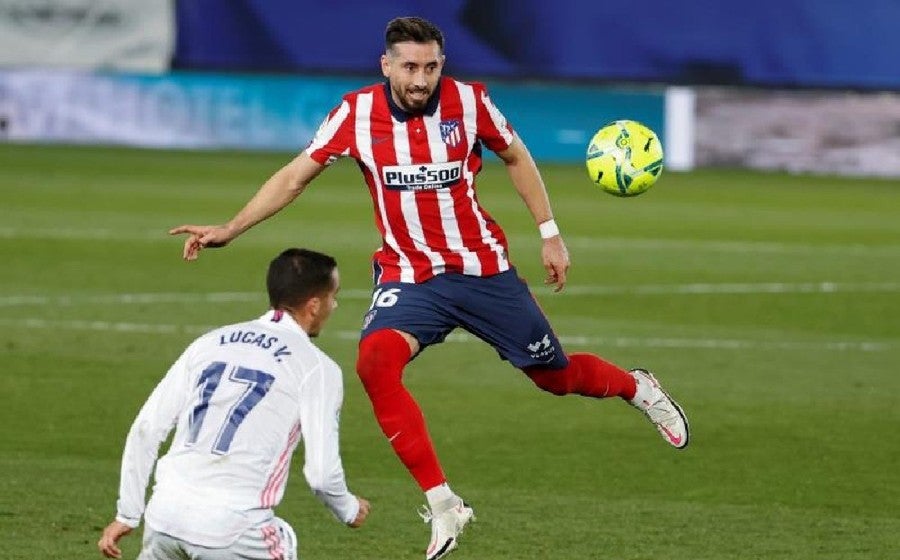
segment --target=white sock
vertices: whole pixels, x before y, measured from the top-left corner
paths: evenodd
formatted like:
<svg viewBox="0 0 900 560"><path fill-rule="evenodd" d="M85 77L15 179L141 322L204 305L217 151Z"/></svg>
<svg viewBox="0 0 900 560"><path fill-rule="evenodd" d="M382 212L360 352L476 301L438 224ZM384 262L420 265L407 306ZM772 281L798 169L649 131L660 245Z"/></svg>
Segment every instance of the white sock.
<svg viewBox="0 0 900 560"><path fill-rule="evenodd" d="M640 376L635 376L636 384L636 390L634 398L629 402L634 405L638 405L645 398L647 393L647 389L646 385L643 381Z"/></svg>
<svg viewBox="0 0 900 560"><path fill-rule="evenodd" d="M651 403L651 400L654 392L650 380L639 374L634 376L636 381L636 390L635 397L629 402L633 405L642 410L646 410Z"/></svg>
<svg viewBox="0 0 900 560"><path fill-rule="evenodd" d="M433 510L439 506L444 506L443 502L446 502L455 496L447 483L444 483L427 490L425 493L429 508Z"/></svg>

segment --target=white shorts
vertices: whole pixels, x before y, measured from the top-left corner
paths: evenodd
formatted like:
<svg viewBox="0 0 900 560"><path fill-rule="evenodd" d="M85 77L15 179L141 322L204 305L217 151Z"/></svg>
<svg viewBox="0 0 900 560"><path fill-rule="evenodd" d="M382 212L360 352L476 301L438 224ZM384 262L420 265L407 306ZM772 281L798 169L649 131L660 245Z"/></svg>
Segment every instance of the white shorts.
<svg viewBox="0 0 900 560"><path fill-rule="evenodd" d="M274 517L270 521L247 530L231 546L224 548L212 548L199 546L157 531L145 525L142 548L137 560L297 560L297 540L296 535L290 525L279 517Z"/></svg>

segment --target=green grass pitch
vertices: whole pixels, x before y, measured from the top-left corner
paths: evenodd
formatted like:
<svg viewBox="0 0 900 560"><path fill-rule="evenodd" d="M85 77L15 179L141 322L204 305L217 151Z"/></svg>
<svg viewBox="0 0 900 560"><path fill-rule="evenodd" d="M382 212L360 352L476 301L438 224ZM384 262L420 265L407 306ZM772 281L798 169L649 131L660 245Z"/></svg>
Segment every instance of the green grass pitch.
<svg viewBox="0 0 900 560"><path fill-rule="evenodd" d="M475 506L479 519L463 536L456 560L578 558L712 560L747 559L883 560L900 556L900 185L897 181L764 174L741 171L664 172L658 186L635 199L616 199L593 188L581 166L541 167L572 259L568 288L556 296L543 288L537 231L499 164L489 163L480 178L480 200L510 235L511 255L570 351L594 351L619 365L650 367L689 413L693 444L683 453L669 448L643 418L623 402L554 397L539 391L484 344L459 336L422 354L407 370L406 382L422 404L451 485ZM354 164L341 162L323 174L297 202L222 250L207 250L195 264L180 261L181 240L166 236L167 228L183 223L214 223L228 219L290 154L152 151L0 144L0 559L99 559L95 543L114 512L121 446L139 405L184 346L207 327L248 318L265 311L264 266L287 246L308 246L337 256L344 281L338 309L319 342L344 367L346 394L342 427L343 456L350 486L374 504L369 524L357 532L342 527L311 497L300 470L302 451L295 458L286 496L278 512L298 530L304 559L420 559L430 534L414 512L422 497L380 433L353 369L357 331L370 296L369 258L378 243L366 189ZM135 558L140 540L136 534L123 541L127 558Z"/></svg>

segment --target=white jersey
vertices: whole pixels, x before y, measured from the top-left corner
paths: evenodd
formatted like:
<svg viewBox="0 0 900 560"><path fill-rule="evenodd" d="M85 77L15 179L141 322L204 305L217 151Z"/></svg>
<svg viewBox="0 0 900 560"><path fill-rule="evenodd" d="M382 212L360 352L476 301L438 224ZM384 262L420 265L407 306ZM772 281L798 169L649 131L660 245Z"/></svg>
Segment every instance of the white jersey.
<svg viewBox="0 0 900 560"><path fill-rule="evenodd" d="M283 495L293 452L302 438L305 451L304 474L312 490L341 522L349 523L357 517L360 501L348 491L339 452L339 418L343 395L342 373L338 365L314 345L306 334L286 312L270 311L257 320L221 327L196 339L175 362L141 409L128 435L123 455L117 519L135 528L144 514L146 523L155 530L201 546L222 547L229 545L250 527L269 520ZM176 431L169 451L157 462L154 491L145 511L144 495L158 449L175 425Z"/></svg>

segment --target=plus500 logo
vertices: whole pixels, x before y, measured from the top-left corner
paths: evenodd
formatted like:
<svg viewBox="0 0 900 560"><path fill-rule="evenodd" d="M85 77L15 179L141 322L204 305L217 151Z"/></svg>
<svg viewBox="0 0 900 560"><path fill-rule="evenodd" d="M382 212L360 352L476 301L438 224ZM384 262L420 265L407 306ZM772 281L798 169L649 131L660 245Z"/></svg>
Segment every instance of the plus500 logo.
<svg viewBox="0 0 900 560"><path fill-rule="evenodd" d="M460 180L462 166L461 162L439 163L396 166L385 166L382 170L382 180L386 188L393 190L433 190L451 186Z"/></svg>

